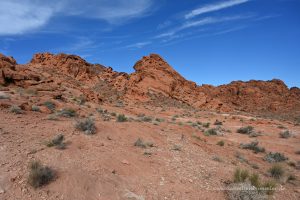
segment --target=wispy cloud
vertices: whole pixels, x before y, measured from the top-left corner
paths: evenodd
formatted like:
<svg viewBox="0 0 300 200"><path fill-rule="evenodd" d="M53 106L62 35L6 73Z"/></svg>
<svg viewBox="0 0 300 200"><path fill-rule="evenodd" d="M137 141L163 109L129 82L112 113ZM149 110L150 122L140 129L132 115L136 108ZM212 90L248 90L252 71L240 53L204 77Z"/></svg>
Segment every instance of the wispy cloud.
<svg viewBox="0 0 300 200"><path fill-rule="evenodd" d="M126 46L126 48L134 48L132 49L136 48L139 49L137 48L142 48L143 47L151 44L153 42L149 41L144 41L146 42L140 42L132 44Z"/></svg>
<svg viewBox="0 0 300 200"><path fill-rule="evenodd" d="M143 16L150 12L153 4L153 0L116 0L112 1L106 0L89 0L88 3L84 0L54 0L50 1L38 0L0 0L0 35L6 35L21 34L32 31L44 26L55 16L76 16L84 18L91 18L105 21L111 24L121 24L131 19Z"/></svg>
<svg viewBox="0 0 300 200"><path fill-rule="evenodd" d="M196 9L192 10L192 11L185 15L185 19L189 19L205 13L207 13L220 10L231 7L251 1L249 0L230 0L228 1L220 2L212 4L205 5Z"/></svg>
<svg viewBox="0 0 300 200"><path fill-rule="evenodd" d="M179 32L189 28L202 26L206 25L219 23L231 21L238 20L253 17L249 15L242 16L238 15L239 16L223 17L218 17L220 18L212 17L207 17L199 20L189 21L184 22L182 25L170 31L158 35L154 38L162 38L169 37L173 36Z"/></svg>

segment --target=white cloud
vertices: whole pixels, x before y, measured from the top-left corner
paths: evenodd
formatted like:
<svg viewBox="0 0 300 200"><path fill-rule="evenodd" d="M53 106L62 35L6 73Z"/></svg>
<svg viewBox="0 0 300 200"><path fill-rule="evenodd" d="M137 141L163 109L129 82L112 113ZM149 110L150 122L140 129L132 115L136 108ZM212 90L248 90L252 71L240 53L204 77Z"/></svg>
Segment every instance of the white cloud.
<svg viewBox="0 0 300 200"><path fill-rule="evenodd" d="M138 17L146 13L153 4L151 0L113 0L115 1L109 0L89 0L88 2L85 0L67 0L66 5L68 5L64 11L65 12L70 15L76 15L83 16L87 18L91 18L100 19L107 21L111 23L120 23L120 21L124 21L133 18Z"/></svg>
<svg viewBox="0 0 300 200"><path fill-rule="evenodd" d="M0 35L7 35L20 34L31 31L46 25L52 17L60 15L61 16L77 16L85 18L90 18L102 20L110 23L117 24L122 23L130 19L142 16L148 13L153 3L152 0L113 0L115 1L107 0L54 0L50 1L38 0L0 0Z"/></svg>
<svg viewBox="0 0 300 200"><path fill-rule="evenodd" d="M136 43L126 46L126 48L141 48L148 45L152 43L153 42L147 41L145 42L140 42Z"/></svg>
<svg viewBox="0 0 300 200"><path fill-rule="evenodd" d="M29 0L0 0L0 35L20 34L30 30L32 30L42 26L46 24L46 23L52 16L55 11L56 6L50 5L45 5L37 3L32 5Z"/></svg>
<svg viewBox="0 0 300 200"><path fill-rule="evenodd" d="M218 3L205 5L194 10L193 10L187 14L185 16L186 19L189 19L205 13L207 13L220 10L231 7L251 1L249 0L230 0L228 1L220 2Z"/></svg>
<svg viewBox="0 0 300 200"><path fill-rule="evenodd" d="M155 37L155 38L159 38L174 37L174 35L183 30L195 27L203 26L206 25L219 23L231 21L243 19L253 17L249 15L247 16L241 16L237 15L239 16L223 17L218 17L220 18L212 17L208 17L198 20L191 21L187 21L180 26L172 30L161 34Z"/></svg>

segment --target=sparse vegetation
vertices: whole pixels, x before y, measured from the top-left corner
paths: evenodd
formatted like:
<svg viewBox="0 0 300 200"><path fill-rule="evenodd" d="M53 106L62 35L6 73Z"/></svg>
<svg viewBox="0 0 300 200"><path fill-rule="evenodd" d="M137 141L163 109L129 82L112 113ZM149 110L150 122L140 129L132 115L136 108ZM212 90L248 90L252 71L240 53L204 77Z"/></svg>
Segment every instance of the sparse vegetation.
<svg viewBox="0 0 300 200"><path fill-rule="evenodd" d="M278 125L280 126L277 126L277 128L282 129L286 129L286 127L282 125Z"/></svg>
<svg viewBox="0 0 300 200"><path fill-rule="evenodd" d="M216 145L223 146L225 145L225 142L222 140L216 143L218 144Z"/></svg>
<svg viewBox="0 0 300 200"><path fill-rule="evenodd" d="M46 166L44 166L38 161L34 161L30 163L29 168L30 172L29 170L28 182L32 187L37 188L49 183L49 182L53 180L55 175L54 171L50 168Z"/></svg>
<svg viewBox="0 0 300 200"><path fill-rule="evenodd" d="M262 183L258 174L254 173L250 175L248 171L246 170L240 170L239 168L235 170L233 178L233 181L236 186L240 185L242 190L237 190L233 192L230 191L229 194L233 194L237 195L232 198L235 199L266 199L265 194L270 195L274 193L276 185L275 183L271 181L267 181L263 183Z"/></svg>
<svg viewBox="0 0 300 200"><path fill-rule="evenodd" d="M181 151L182 147L179 145L173 145L173 146L172 150L177 151Z"/></svg>
<svg viewBox="0 0 300 200"><path fill-rule="evenodd" d="M212 160L219 162L223 162L223 161L220 157L216 156L214 156L213 155Z"/></svg>
<svg viewBox="0 0 300 200"><path fill-rule="evenodd" d="M86 134L88 135L95 134L96 132L96 128L94 120L90 118L85 118L87 119L84 119L77 121L75 125L76 129L82 131Z"/></svg>
<svg viewBox="0 0 300 200"><path fill-rule="evenodd" d="M250 126L245 126L247 127L242 127L237 130L237 133L246 134L250 134L253 130L254 132L254 127Z"/></svg>
<svg viewBox="0 0 300 200"><path fill-rule="evenodd" d="M258 146L259 142L257 141L252 141L251 143L247 144L240 144L240 146L242 149L246 149L253 150L254 153L265 152L265 148Z"/></svg>
<svg viewBox="0 0 300 200"><path fill-rule="evenodd" d="M35 112L40 112L40 108L38 106L32 105L32 106L31 110Z"/></svg>
<svg viewBox="0 0 300 200"><path fill-rule="evenodd" d="M154 144L150 142L145 142L140 138L138 138L134 144L134 146L142 148L153 147L154 147Z"/></svg>
<svg viewBox="0 0 300 200"><path fill-rule="evenodd" d="M11 112L15 114L23 114L23 110L18 106L14 105L12 105L9 110Z"/></svg>
<svg viewBox="0 0 300 200"><path fill-rule="evenodd" d="M287 131L284 131L280 133L279 132L280 138L285 138L286 139L291 137L293 135L289 132L291 131L285 130Z"/></svg>
<svg viewBox="0 0 300 200"><path fill-rule="evenodd" d="M124 122L128 121L127 117L123 114L119 114L117 117L117 122Z"/></svg>
<svg viewBox="0 0 300 200"><path fill-rule="evenodd" d="M242 170L238 168L238 169L235 170L234 175L234 183L236 183L245 182L246 180L249 176L249 172L246 170Z"/></svg>
<svg viewBox="0 0 300 200"><path fill-rule="evenodd" d="M277 164L275 165L274 165L267 171L270 173L271 177L275 178L276 179L280 179L284 174L284 170L282 166Z"/></svg>
<svg viewBox="0 0 300 200"><path fill-rule="evenodd" d="M152 122L153 119L151 118L153 117L145 116L143 118L142 116L142 121L147 122Z"/></svg>
<svg viewBox="0 0 300 200"><path fill-rule="evenodd" d="M70 108L64 108L57 112L57 115L60 116L68 118L75 117L76 115L76 111L74 109Z"/></svg>
<svg viewBox="0 0 300 200"><path fill-rule="evenodd" d="M53 147L54 146L58 149L65 149L66 145L63 141L64 141L64 135L62 134L58 134L60 135L55 136L52 140L48 141L46 145L49 147Z"/></svg>
<svg viewBox="0 0 300 200"><path fill-rule="evenodd" d="M264 192L268 195L273 195L275 191L276 185L277 184L273 181L269 181L265 182L262 186Z"/></svg>
<svg viewBox="0 0 300 200"><path fill-rule="evenodd" d="M264 160L270 163L282 162L288 160L288 158L284 156L284 154L276 152L275 153L271 152L267 154L264 158Z"/></svg>
<svg viewBox="0 0 300 200"><path fill-rule="evenodd" d="M218 134L217 129L213 128L211 129L209 129L204 132L204 135L208 136L213 135L217 135Z"/></svg>
<svg viewBox="0 0 300 200"><path fill-rule="evenodd" d="M58 120L58 118L57 114L51 114L47 116L48 121L49 120L53 120L54 121Z"/></svg>
<svg viewBox="0 0 300 200"><path fill-rule="evenodd" d="M209 128L210 127L210 123L208 122L206 123L202 123L202 126L205 128Z"/></svg>
<svg viewBox="0 0 300 200"><path fill-rule="evenodd" d="M56 109L56 105L52 102L50 101L46 101L46 103L45 101L43 105L47 107L49 110L54 111Z"/></svg>
<svg viewBox="0 0 300 200"><path fill-rule="evenodd" d="M220 125L218 126L223 125L223 122L218 120L217 120L214 122L214 125Z"/></svg>

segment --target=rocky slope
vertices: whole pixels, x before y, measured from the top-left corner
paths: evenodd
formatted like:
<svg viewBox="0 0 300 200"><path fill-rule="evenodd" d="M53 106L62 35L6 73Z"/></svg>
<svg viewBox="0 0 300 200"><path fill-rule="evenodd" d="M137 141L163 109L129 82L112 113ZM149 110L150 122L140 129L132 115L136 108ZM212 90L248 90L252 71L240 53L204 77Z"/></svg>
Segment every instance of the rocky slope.
<svg viewBox="0 0 300 200"><path fill-rule="evenodd" d="M23 65L18 65L14 59L0 54L0 84L7 86L12 85L27 88L33 87L40 91L46 89L54 91L65 87L72 88L77 91L88 100L99 102L117 103L119 102L128 104L158 102L162 105L186 105L201 109L227 112L242 111L250 113L285 117L290 118L300 116L300 88L288 88L281 80L263 81L255 81L253 80L248 82L236 81L229 84L216 87L208 85L197 86L196 83L186 80L165 61L158 54L152 54L144 57L134 65L135 72L131 74L121 73L113 71L112 68L97 64L90 64L78 56L72 55L60 54L56 55L48 53L35 54L30 63Z"/></svg>

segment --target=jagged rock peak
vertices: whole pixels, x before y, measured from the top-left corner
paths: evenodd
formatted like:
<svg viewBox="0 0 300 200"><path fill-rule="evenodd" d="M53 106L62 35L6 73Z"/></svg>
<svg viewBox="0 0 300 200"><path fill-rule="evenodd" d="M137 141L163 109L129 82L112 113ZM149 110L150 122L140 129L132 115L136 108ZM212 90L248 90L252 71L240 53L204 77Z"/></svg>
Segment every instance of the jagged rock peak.
<svg viewBox="0 0 300 200"><path fill-rule="evenodd" d="M82 58L80 56L64 54L63 53L55 55L56 54L46 53L38 53L36 54L35 54L30 62L30 64L52 65L56 66L68 64L78 64L87 66L91 65L91 64L87 62Z"/></svg>

